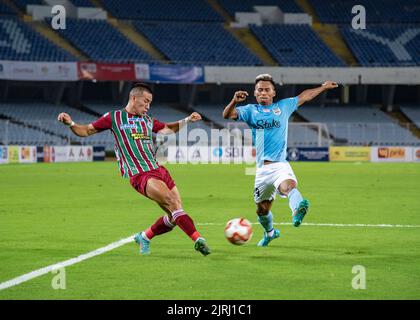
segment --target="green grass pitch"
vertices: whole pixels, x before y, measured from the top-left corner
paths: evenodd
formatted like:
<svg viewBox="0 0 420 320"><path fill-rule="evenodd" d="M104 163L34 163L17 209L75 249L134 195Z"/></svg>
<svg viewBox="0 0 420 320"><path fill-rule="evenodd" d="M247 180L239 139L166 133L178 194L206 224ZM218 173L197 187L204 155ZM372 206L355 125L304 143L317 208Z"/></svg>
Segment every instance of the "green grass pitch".
<svg viewBox="0 0 420 320"><path fill-rule="evenodd" d="M262 235L262 227L253 224L254 236L245 246L233 246L223 236L224 225L231 218L242 216L256 223L256 218L253 200L253 176L245 175L246 165L167 165L181 193L184 208L193 218L200 232L206 237L213 252L205 258L193 249L193 243L180 229L153 239L151 256L140 256L134 242L66 268L66 289L53 289L51 284L55 275L49 273L0 292L0 299L227 299L420 299L420 228L304 225L309 224L363 224L420 225L420 164L328 163L292 163L302 194L311 201L311 209L302 226L280 225L281 237L265 248L258 248L256 244ZM0 165L0 283L43 267L81 255L131 235L147 227L163 214L157 205L136 193L127 180L120 178L115 162L100 163L9 165ZM287 199L277 198L272 210L276 222L291 222ZM353 277L352 268L357 265L365 266L366 273L366 288L357 290L352 287Z"/></svg>

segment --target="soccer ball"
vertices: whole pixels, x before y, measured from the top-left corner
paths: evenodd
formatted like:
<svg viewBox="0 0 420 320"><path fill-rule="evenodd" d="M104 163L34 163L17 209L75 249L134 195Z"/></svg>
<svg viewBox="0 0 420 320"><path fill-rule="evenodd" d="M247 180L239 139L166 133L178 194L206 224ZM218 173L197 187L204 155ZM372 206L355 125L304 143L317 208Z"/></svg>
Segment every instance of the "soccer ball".
<svg viewBox="0 0 420 320"><path fill-rule="evenodd" d="M251 223L247 219L243 218L236 218L227 222L226 226L224 231L226 239L230 242L235 245L242 245L249 241L252 237L253 232Z"/></svg>

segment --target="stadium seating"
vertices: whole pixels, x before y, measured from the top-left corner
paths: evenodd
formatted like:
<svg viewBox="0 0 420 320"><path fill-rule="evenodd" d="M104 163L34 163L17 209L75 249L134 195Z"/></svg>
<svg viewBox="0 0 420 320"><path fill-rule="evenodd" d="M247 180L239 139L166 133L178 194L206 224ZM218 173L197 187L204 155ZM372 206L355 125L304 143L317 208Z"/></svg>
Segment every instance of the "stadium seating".
<svg viewBox="0 0 420 320"><path fill-rule="evenodd" d="M357 1L349 0L332 1L318 0L309 0L315 10L319 20L324 23L350 23L355 14L352 14L352 8L356 5L363 5L366 10L367 24L376 23L411 23L420 22L420 2L417 0L405 0L398 3L393 0L361 0Z"/></svg>
<svg viewBox="0 0 420 320"><path fill-rule="evenodd" d="M262 65L262 62L256 57L227 31L223 28L222 24L216 23L195 23L167 22L163 23L151 22L141 22L137 21L134 24L138 31L143 34L166 56L173 62L186 64L207 65Z"/></svg>
<svg viewBox="0 0 420 320"><path fill-rule="evenodd" d="M148 114L153 117L154 117L163 122L170 122L177 121L184 118L190 114L186 110L182 111L173 108L167 105L162 105L152 104ZM124 107L112 104L108 104L97 102L86 102L85 106L99 115L102 115L110 111L121 109Z"/></svg>
<svg viewBox="0 0 420 320"><path fill-rule="evenodd" d="M18 121L24 123L19 127L24 129L24 126L31 127L30 131L23 130L21 134L18 135L19 139L24 139L26 144L49 144L50 141L60 141L60 144L67 144L71 141L84 145L103 145L112 150L113 146L112 134L106 133L85 138L81 138L76 136L62 124L57 121L56 118L59 112L66 112L70 114L75 122L82 123L90 123L98 118L95 116L67 106L56 106L52 104L44 103L7 103L0 106L0 115L10 118L14 121ZM15 136L16 130L9 134L9 139L16 140ZM48 133L48 139L43 140ZM27 133L33 133L31 136ZM33 143L29 142L36 141Z"/></svg>
<svg viewBox="0 0 420 320"><path fill-rule="evenodd" d="M2 14L9 15L16 14L10 7L5 4L1 2L0 3L0 15Z"/></svg>
<svg viewBox="0 0 420 320"><path fill-rule="evenodd" d="M77 7L95 7L91 1L89 0L70 0L72 4L76 6Z"/></svg>
<svg viewBox="0 0 420 320"><path fill-rule="evenodd" d="M294 0L240 0L242 1L234 0L218 0L223 9L224 9L228 12L230 16L235 17L235 12L254 12L253 6L278 6L283 12L292 13L303 13L302 9L296 4Z"/></svg>
<svg viewBox="0 0 420 320"><path fill-rule="evenodd" d="M42 0L14 0L13 2L24 12L26 12L26 9L27 5L45 5L44 1Z"/></svg>
<svg viewBox="0 0 420 320"><path fill-rule="evenodd" d="M0 17L0 59L7 60L49 61L76 61L76 58L62 49L57 47L39 34L26 24L20 21L16 18L8 17Z"/></svg>
<svg viewBox="0 0 420 320"><path fill-rule="evenodd" d="M4 122L0 125L3 127L2 133L0 137L0 144L19 145L63 145L69 142L64 139L59 137L45 132L22 125L9 122Z"/></svg>
<svg viewBox="0 0 420 320"><path fill-rule="evenodd" d="M324 147L329 146L330 138L322 135L323 131L321 131L321 137L319 137L319 134L316 128L305 125L305 123L294 122L290 122L288 130L288 147L320 147L320 146Z"/></svg>
<svg viewBox="0 0 420 320"><path fill-rule="evenodd" d="M344 62L336 56L333 53L310 27L306 25L268 25L258 26L252 25L251 29L267 50L280 65L289 66L304 66L325 67L330 66L332 67L345 66Z"/></svg>
<svg viewBox="0 0 420 320"><path fill-rule="evenodd" d="M355 30L348 26L342 26L341 31L348 45L362 66L409 66L420 65L420 55L418 49L420 46L420 26L392 25L373 25L365 30Z"/></svg>
<svg viewBox="0 0 420 320"><path fill-rule="evenodd" d="M140 2L136 0L125 0L122 6L120 0L103 0L101 2L105 9L109 11L114 16L121 19L157 20L194 21L206 22L211 21L223 22L223 18L204 0L190 0L186 1L182 0L173 0L169 1L165 0L143 0Z"/></svg>
<svg viewBox="0 0 420 320"><path fill-rule="evenodd" d="M298 113L307 120L313 122L321 122L326 123L330 134L337 139L345 141L351 145L394 145L398 144L405 145L420 145L420 140L413 136L410 131L401 127L391 118L379 109L364 107L343 107L325 107L307 106L298 110Z"/></svg>
<svg viewBox="0 0 420 320"><path fill-rule="evenodd" d="M318 146L318 132L313 128L309 128L306 124L294 123L290 123L289 129L288 140L288 145L293 147L300 146ZM249 128L245 123L239 122L233 120L223 119L222 114L224 108L216 105L194 105L194 110L198 112L206 118L217 124L219 126L226 128L230 130L235 129L240 129L243 135L244 130ZM321 145L328 145L328 141L322 138Z"/></svg>
<svg viewBox="0 0 420 320"><path fill-rule="evenodd" d="M401 106L400 108L403 113L418 127L416 128L420 128L420 106Z"/></svg>
<svg viewBox="0 0 420 320"><path fill-rule="evenodd" d="M133 43L106 21L98 20L87 20L67 19L66 24L66 29L59 29L58 32L66 38L81 51L94 60L98 61L118 63L141 62L154 62L152 57Z"/></svg>

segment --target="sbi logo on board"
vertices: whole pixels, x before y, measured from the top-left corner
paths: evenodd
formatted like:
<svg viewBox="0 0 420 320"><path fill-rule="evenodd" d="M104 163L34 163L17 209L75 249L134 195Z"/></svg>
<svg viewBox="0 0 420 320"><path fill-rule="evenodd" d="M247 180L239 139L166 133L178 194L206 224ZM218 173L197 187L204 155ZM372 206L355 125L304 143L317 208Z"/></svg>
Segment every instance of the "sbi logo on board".
<svg viewBox="0 0 420 320"><path fill-rule="evenodd" d="M223 151L223 148L221 147L217 147L213 149L213 156L221 158L223 155L224 153L226 158L238 158L240 155L241 157L241 149L237 147L226 147Z"/></svg>
<svg viewBox="0 0 420 320"><path fill-rule="evenodd" d="M217 157L221 157L223 153L223 149L220 147L218 148L214 148L213 151L213 156Z"/></svg>

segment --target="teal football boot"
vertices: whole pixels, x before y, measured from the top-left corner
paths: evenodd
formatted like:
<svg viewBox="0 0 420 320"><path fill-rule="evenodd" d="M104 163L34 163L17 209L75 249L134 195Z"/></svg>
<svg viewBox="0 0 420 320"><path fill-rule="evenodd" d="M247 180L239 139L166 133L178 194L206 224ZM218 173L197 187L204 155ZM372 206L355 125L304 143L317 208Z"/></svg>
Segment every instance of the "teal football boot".
<svg viewBox="0 0 420 320"><path fill-rule="evenodd" d="M140 246L140 253L144 255L145 254L150 254L150 241L147 240L143 238L142 233L141 231L140 233L136 234L134 238L135 242Z"/></svg>
<svg viewBox="0 0 420 320"><path fill-rule="evenodd" d="M261 247L265 247L273 240L280 237L280 232L278 229L274 229L274 232L272 236L270 237L267 232L264 232L264 235L262 239L258 242L257 246Z"/></svg>
<svg viewBox="0 0 420 320"><path fill-rule="evenodd" d="M292 217L293 223L293 224L295 227L299 227L308 211L309 210L309 206L310 204L308 200L305 199L300 202L298 207Z"/></svg>

